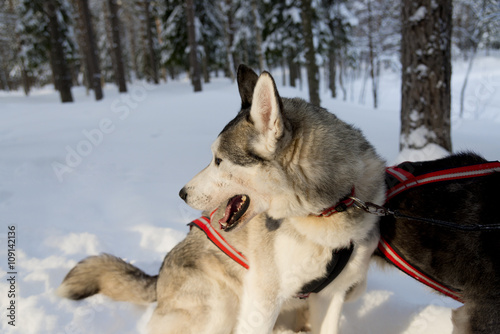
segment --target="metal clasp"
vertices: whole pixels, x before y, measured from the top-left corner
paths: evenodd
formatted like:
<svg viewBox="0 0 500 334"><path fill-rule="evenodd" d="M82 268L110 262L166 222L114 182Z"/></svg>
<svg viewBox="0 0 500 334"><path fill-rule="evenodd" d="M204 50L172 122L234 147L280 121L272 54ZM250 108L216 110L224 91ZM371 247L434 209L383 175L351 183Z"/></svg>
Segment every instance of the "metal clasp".
<svg viewBox="0 0 500 334"><path fill-rule="evenodd" d="M354 205L358 208L363 210L368 213L378 216L385 216L394 214L392 211L382 206L369 202L365 202L356 197L349 197L354 201Z"/></svg>

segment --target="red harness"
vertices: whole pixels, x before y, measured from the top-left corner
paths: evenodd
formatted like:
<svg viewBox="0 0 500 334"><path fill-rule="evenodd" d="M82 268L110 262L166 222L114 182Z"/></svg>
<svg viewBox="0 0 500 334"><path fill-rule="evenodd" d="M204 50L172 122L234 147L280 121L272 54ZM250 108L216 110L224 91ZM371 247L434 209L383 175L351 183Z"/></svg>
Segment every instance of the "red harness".
<svg viewBox="0 0 500 334"><path fill-rule="evenodd" d="M386 197L386 202L405 191L418 186L431 183L484 176L500 171L500 162L488 162L474 165L443 170L416 176L405 170L398 167L387 167L386 173L396 179L399 183L387 190ZM436 281L415 268L404 259L402 255L381 236L378 248L388 260L401 270L417 280L438 291L458 301L463 303L460 293Z"/></svg>

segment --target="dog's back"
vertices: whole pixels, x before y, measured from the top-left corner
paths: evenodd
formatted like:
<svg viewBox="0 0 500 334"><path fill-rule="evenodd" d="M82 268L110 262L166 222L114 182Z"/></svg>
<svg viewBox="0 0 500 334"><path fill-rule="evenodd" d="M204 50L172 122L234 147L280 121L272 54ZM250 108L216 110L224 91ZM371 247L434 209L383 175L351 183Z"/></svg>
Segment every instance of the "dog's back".
<svg viewBox="0 0 500 334"><path fill-rule="evenodd" d="M381 220L381 235L412 265L439 282L460 293L465 303L465 308L454 314L454 321L458 327L462 321L463 333L500 333L500 230L464 231L432 224L418 220L388 216ZM488 225L500 223L499 201L500 173L496 172L486 176L428 184L413 188L391 198L386 205L390 209L397 210L407 216L436 219L461 225ZM413 173L423 174L444 169L471 165L487 162L483 158L469 153L451 156L443 159L402 166Z"/></svg>

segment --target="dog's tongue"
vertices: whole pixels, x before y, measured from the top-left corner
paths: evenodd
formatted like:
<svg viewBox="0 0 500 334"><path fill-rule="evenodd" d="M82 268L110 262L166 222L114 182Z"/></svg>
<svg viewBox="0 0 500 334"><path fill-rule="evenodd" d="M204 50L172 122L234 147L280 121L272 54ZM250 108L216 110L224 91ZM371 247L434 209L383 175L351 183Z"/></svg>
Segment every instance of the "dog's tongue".
<svg viewBox="0 0 500 334"><path fill-rule="evenodd" d="M231 217L233 212L236 212L238 209L238 205L241 201L241 197L239 196L235 196L229 200L225 210L224 216L219 220L219 223L223 223L227 224Z"/></svg>

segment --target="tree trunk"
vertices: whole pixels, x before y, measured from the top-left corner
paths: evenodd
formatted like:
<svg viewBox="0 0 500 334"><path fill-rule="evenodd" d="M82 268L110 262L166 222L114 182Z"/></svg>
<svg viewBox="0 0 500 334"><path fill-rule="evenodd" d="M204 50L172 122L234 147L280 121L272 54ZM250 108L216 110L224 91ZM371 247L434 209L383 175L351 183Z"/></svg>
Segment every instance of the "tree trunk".
<svg viewBox="0 0 500 334"><path fill-rule="evenodd" d="M207 50L208 52L208 48L204 43L203 47L204 49L204 53L202 59L202 72L204 80L204 83L210 83L210 73L208 55Z"/></svg>
<svg viewBox="0 0 500 334"><path fill-rule="evenodd" d="M186 0L187 27L188 37L188 41L190 49L190 55L189 53L190 63L190 69L191 81L195 92L202 91L201 79L199 62L197 58L197 46L195 26L194 4L193 0Z"/></svg>
<svg viewBox="0 0 500 334"><path fill-rule="evenodd" d="M157 15L155 18L156 31L157 35L157 40L159 45L162 46L163 44L162 37L162 24L161 20ZM162 79L166 82L167 82L167 70L165 66L164 67L160 60L158 63L158 64L160 68L161 76Z"/></svg>
<svg viewBox="0 0 500 334"><path fill-rule="evenodd" d="M252 0L251 4L252 8L252 13L255 32L256 52L259 64L259 72L260 72L264 71L265 67L264 60L264 56L262 50L262 28L260 22L258 10L258 4L257 0Z"/></svg>
<svg viewBox="0 0 500 334"><path fill-rule="evenodd" d="M367 8L368 12L368 36L369 52L370 72L370 76L372 80L372 85L373 105L375 109L378 107L377 90L378 92L377 85L377 80L376 75L377 71L375 67L375 55L373 39L374 29L372 20L373 20L372 12L371 7L371 1L373 0L368 0Z"/></svg>
<svg viewBox="0 0 500 334"><path fill-rule="evenodd" d="M91 18L91 16L88 4L88 0L78 0L78 4L79 10L81 17L81 22L83 25L83 31L85 40L86 48L87 64L89 68L88 72L90 75L89 79L91 86L94 91L96 100L101 100L103 97L101 82L101 75L98 57L98 50L96 44Z"/></svg>
<svg viewBox="0 0 500 334"><path fill-rule="evenodd" d="M233 52L232 52L234 36L233 23L233 17L231 9L232 7L232 0L225 0L224 8L225 6L225 40L227 68L226 69L228 75L234 83L236 77L235 73L235 69L237 65L235 61Z"/></svg>
<svg viewBox="0 0 500 334"><path fill-rule="evenodd" d="M294 59L293 55L289 55L288 57L289 77L290 86L292 87L296 87L296 81L298 77L298 73L297 66L293 59Z"/></svg>
<svg viewBox="0 0 500 334"><path fill-rule="evenodd" d="M465 92L469 77L477 51L477 46L474 46L470 56L466 73L462 86L460 94L460 111L459 115L461 119L462 118L464 113L464 106Z"/></svg>
<svg viewBox="0 0 500 334"><path fill-rule="evenodd" d="M122 50L120 34L120 22L118 16L118 6L116 0L108 0L108 5L110 17L109 18L109 22L111 27L112 37L112 51L114 56L112 58L115 62L114 66L116 79L119 89L119 93L127 92L125 73Z"/></svg>
<svg viewBox="0 0 500 334"><path fill-rule="evenodd" d="M48 0L44 2L44 7L48 17L49 18L48 29L50 37L50 58L54 82L55 87L60 93L61 102L73 102L73 99L71 91L71 87L72 81L66 58L64 52L60 27L58 20L57 9L57 3L53 0Z"/></svg>
<svg viewBox="0 0 500 334"><path fill-rule="evenodd" d="M89 63L88 49L85 28L83 21L83 16L81 12L81 7L78 0L73 3L77 10L76 21L76 40L79 47L79 51L81 59L81 64L80 69L83 74L83 83L86 88L86 94L89 95L89 92L92 88L92 83L91 79L92 75L90 72L91 65Z"/></svg>
<svg viewBox="0 0 500 334"><path fill-rule="evenodd" d="M148 52L149 67L150 73L151 78L155 84L159 84L159 79L157 61L154 47L153 36L151 29L151 21L150 4L150 0L145 0L144 3L145 25L146 32L146 36Z"/></svg>
<svg viewBox="0 0 500 334"><path fill-rule="evenodd" d="M312 25L312 15L311 0L301 0L301 12L303 31L304 35L305 55L307 71L309 91L309 99L312 104L320 106L319 87L319 75L315 57L316 55L313 38Z"/></svg>
<svg viewBox="0 0 500 334"><path fill-rule="evenodd" d="M343 96L343 101L346 101L347 99L347 92L344 84L345 72L344 60L346 57L346 55L344 54L340 57L339 64L339 85L341 89Z"/></svg>
<svg viewBox="0 0 500 334"><path fill-rule="evenodd" d="M400 151L407 148L414 149L420 149L432 143L438 145L451 152L452 150L450 121L451 113L451 96L450 92L451 60L452 4L452 0L444 0L437 2L432 2L425 0L403 0L402 7L402 41L401 46L402 78L401 122Z"/></svg>
<svg viewBox="0 0 500 334"><path fill-rule="evenodd" d="M22 83L25 94L27 96L29 95L31 87L30 88L29 76L24 63L24 59L21 59L21 71Z"/></svg>
<svg viewBox="0 0 500 334"><path fill-rule="evenodd" d="M329 77L329 87L331 92L331 96L332 98L336 98L337 97L336 86L336 51L332 42L330 46L329 53L329 61L328 65L329 65L328 69Z"/></svg>

